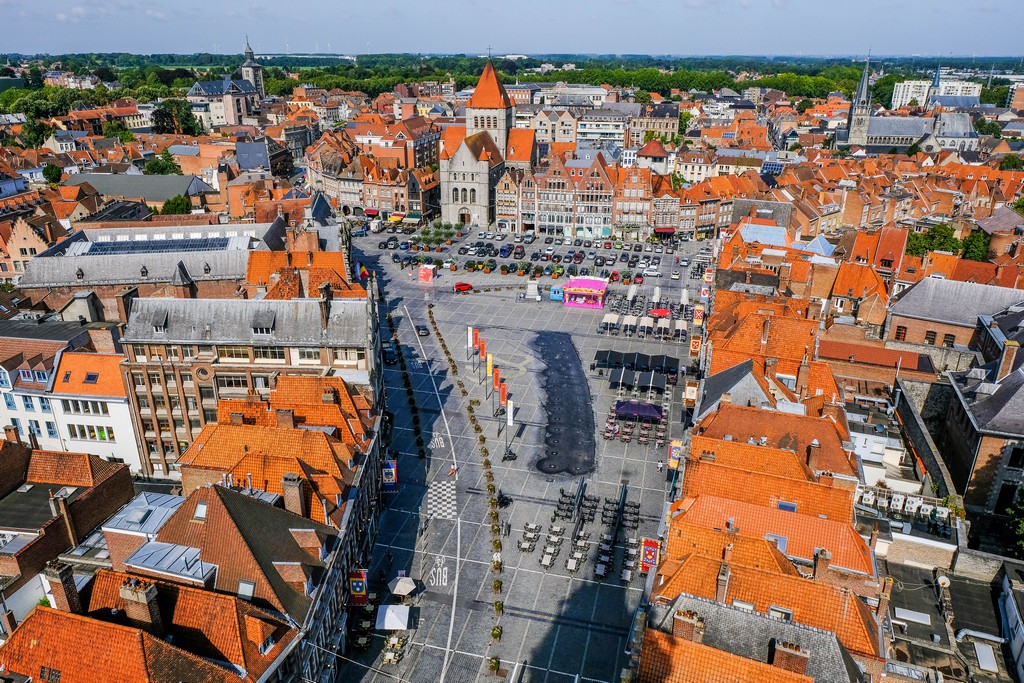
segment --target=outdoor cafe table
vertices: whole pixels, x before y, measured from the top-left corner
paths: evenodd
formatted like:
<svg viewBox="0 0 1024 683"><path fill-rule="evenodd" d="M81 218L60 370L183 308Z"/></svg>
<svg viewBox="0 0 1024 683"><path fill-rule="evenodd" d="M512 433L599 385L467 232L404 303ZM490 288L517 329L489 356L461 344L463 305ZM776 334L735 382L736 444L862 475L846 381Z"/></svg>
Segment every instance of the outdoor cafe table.
<svg viewBox="0 0 1024 683"><path fill-rule="evenodd" d="M621 574L621 580L625 582L629 582L632 578L632 572L628 569L624 569Z"/></svg>
<svg viewBox="0 0 1024 683"><path fill-rule="evenodd" d="M582 551L576 551L572 553L572 558L579 560L584 560L586 556L586 553Z"/></svg>
<svg viewBox="0 0 1024 683"><path fill-rule="evenodd" d="M607 569L606 565L602 564L598 564L595 568L595 575L600 578L602 578L606 575Z"/></svg>
<svg viewBox="0 0 1024 683"><path fill-rule="evenodd" d="M540 564L546 568L551 567L553 563L553 555L549 554L545 554L541 559Z"/></svg>
<svg viewBox="0 0 1024 683"><path fill-rule="evenodd" d="M567 561L567 570L571 571L575 571L579 568L579 564L577 559L572 558Z"/></svg>

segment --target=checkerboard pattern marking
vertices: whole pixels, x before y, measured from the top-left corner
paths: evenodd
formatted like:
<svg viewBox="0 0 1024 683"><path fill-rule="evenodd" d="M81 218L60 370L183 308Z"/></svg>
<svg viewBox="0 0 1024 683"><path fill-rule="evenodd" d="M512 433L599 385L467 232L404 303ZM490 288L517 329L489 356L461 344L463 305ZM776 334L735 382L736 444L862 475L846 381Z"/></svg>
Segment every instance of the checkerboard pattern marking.
<svg viewBox="0 0 1024 683"><path fill-rule="evenodd" d="M429 484L426 506L427 515L434 518L455 520L457 516L456 483L453 479L433 482Z"/></svg>

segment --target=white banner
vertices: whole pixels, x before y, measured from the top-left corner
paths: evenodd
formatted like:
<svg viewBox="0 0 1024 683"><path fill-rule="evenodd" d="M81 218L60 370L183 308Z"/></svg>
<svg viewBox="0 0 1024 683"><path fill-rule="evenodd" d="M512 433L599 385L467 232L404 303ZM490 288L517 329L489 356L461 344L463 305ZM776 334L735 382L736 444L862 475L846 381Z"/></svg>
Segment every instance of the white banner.
<svg viewBox="0 0 1024 683"><path fill-rule="evenodd" d="M507 402L506 417L507 422L506 423L508 428L511 429L513 426L514 402L510 398Z"/></svg>

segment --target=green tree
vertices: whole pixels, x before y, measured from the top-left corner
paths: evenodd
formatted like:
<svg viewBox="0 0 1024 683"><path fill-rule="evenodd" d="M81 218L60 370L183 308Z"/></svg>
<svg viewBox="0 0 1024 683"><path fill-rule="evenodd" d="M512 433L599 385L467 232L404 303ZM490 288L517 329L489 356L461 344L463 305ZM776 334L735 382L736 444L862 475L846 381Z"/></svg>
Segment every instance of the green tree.
<svg viewBox="0 0 1024 683"><path fill-rule="evenodd" d="M1006 527L1011 554L1018 558L1024 558L1024 496L1017 495L1015 501L1004 511L1009 517L1009 521Z"/></svg>
<svg viewBox="0 0 1024 683"><path fill-rule="evenodd" d="M43 169L42 174L47 183L51 185L56 185L61 181L63 173L62 169L58 166L49 162Z"/></svg>
<svg viewBox="0 0 1024 683"><path fill-rule="evenodd" d="M800 114L804 114L806 111L814 106L814 102L809 99L803 99L798 102L796 106L796 111Z"/></svg>
<svg viewBox="0 0 1024 683"><path fill-rule="evenodd" d="M160 212L163 215L173 215L186 214L190 213L192 208L191 203L188 197L184 195L177 195L168 199L164 204Z"/></svg>
<svg viewBox="0 0 1024 683"><path fill-rule="evenodd" d="M152 119L152 128L154 133L169 134L181 134L195 136L203 134L203 127L200 121L192 114L190 105L186 100L176 99L168 99L159 103L154 109Z"/></svg>
<svg viewBox="0 0 1024 683"><path fill-rule="evenodd" d="M1019 155L1010 153L1004 156L1000 162L1000 170L1019 170L1024 169L1024 162Z"/></svg>
<svg viewBox="0 0 1024 683"><path fill-rule="evenodd" d="M643 104L650 103L652 100L649 92L644 90L636 90L634 96L634 102Z"/></svg>
<svg viewBox="0 0 1024 683"><path fill-rule="evenodd" d="M908 237L907 246L907 253L914 256L923 256L929 251L946 251L955 254L959 254L961 247L961 243L955 236L953 228L946 224L941 224L931 228L925 233L912 232Z"/></svg>
<svg viewBox="0 0 1024 683"><path fill-rule="evenodd" d="M684 135L686 132L693 115L691 110L687 109L688 110L682 110L679 115L679 131L680 135Z"/></svg>
<svg viewBox="0 0 1024 683"><path fill-rule="evenodd" d="M975 130L981 135L990 135L996 138L1001 138L1001 128L996 121L991 121L981 118L974 125Z"/></svg>
<svg viewBox="0 0 1024 683"><path fill-rule="evenodd" d="M1012 204L1012 208L1020 214L1024 216L1024 197L1020 197Z"/></svg>
<svg viewBox="0 0 1024 683"><path fill-rule="evenodd" d="M914 108L920 106L918 101L916 98L912 98L906 105L907 107Z"/></svg>
<svg viewBox="0 0 1024 683"><path fill-rule="evenodd" d="M162 153L148 160L145 164L143 170L144 174L151 175L181 175L182 171L170 153L166 148Z"/></svg>
<svg viewBox="0 0 1024 683"><path fill-rule="evenodd" d="M127 142L134 141L135 137L133 133L127 129L121 121L108 121L102 125L102 133L104 137L111 138L117 138L122 142Z"/></svg>
<svg viewBox="0 0 1024 683"><path fill-rule="evenodd" d="M982 230L973 230L963 241L963 251L962 258L974 261L984 261L988 259L988 252L990 236Z"/></svg>
<svg viewBox="0 0 1024 683"><path fill-rule="evenodd" d="M915 142L907 148L906 153L909 156L913 156L917 154L921 151L919 144Z"/></svg>
<svg viewBox="0 0 1024 683"><path fill-rule="evenodd" d="M51 134L52 129L48 126L35 119L29 119L22 127L20 137L26 149L35 149L41 147L42 145Z"/></svg>

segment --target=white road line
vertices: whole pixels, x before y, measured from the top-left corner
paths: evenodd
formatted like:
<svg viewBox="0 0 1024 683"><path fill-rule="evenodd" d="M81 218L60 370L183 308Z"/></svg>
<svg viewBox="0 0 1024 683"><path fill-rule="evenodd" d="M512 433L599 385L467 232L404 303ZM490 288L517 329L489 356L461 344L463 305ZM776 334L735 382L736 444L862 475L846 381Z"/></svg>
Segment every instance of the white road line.
<svg viewBox="0 0 1024 683"><path fill-rule="evenodd" d="M446 676L450 662L452 638L454 629L455 613L459 582L461 549L461 520L457 509L456 513L457 557L455 561L455 583L452 598L451 614L444 661L439 683L445 683ZM445 426L452 457L452 465L455 469L455 479L458 480L457 461L454 446L454 441L451 436L450 428L433 372L427 372L440 408L440 412ZM416 339L421 352L421 357L426 358L426 353L421 339L417 334ZM408 321L412 322L412 317L406 305L402 304Z"/></svg>

